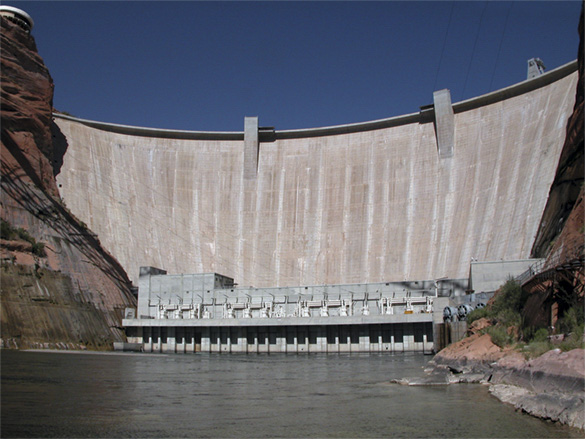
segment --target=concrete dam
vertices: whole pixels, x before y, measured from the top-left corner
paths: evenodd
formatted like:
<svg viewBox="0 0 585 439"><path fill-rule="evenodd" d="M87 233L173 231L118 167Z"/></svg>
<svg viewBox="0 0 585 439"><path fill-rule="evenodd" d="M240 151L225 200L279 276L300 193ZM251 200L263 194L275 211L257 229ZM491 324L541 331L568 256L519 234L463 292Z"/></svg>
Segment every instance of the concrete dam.
<svg viewBox="0 0 585 439"><path fill-rule="evenodd" d="M574 62L507 88L452 105L448 89L434 92L433 103L416 113L369 122L310 129L281 131L259 126L257 117L245 117L243 132L176 131L109 124L54 114L66 150L56 182L67 207L100 237L102 245L118 259L136 285L140 266L157 266L171 273L220 273L243 285L262 287L388 282L468 278L471 260L494 261L530 258L564 141L567 121L573 108L578 77Z"/></svg>

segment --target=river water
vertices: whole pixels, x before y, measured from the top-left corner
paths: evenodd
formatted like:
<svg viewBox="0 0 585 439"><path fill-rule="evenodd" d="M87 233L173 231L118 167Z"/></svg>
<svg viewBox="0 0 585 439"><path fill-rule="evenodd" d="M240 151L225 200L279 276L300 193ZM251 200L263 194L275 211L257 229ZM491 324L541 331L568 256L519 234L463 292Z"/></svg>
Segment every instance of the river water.
<svg viewBox="0 0 585 439"><path fill-rule="evenodd" d="M578 431L533 418L501 403L489 394L485 386L464 384L432 387L408 387L388 383L389 379L421 375L425 364L431 357L419 354L285 355L207 355L113 354L1 351L1 437L330 437L347 438L370 437L525 437L581 437Z"/></svg>

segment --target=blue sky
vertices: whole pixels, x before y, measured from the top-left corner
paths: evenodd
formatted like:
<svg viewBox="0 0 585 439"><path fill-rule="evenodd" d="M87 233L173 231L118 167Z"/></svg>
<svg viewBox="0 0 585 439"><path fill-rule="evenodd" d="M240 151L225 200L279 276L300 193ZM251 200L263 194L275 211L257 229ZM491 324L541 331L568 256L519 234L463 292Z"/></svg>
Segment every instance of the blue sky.
<svg viewBox="0 0 585 439"><path fill-rule="evenodd" d="M316 127L366 121L415 112L432 101L433 90L450 88L453 102L473 97L525 80L528 58L540 57L549 71L577 58L580 1L526 2L475 1L281 2L199 2L131 1L121 2L51 1L42 2L2 1L27 11L36 22L32 33L55 82L54 108L87 119L140 126L203 131L243 131L244 116L259 116L260 126L273 126L278 130Z"/></svg>

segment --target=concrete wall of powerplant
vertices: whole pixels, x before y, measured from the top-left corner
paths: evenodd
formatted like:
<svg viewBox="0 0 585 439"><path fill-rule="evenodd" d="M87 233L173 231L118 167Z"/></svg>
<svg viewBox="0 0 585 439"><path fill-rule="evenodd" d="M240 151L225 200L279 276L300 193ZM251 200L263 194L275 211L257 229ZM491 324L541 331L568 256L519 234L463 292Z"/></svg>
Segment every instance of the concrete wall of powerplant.
<svg viewBox="0 0 585 439"><path fill-rule="evenodd" d="M201 132L160 130L99 123L55 114L55 120L68 145L57 180L63 198L69 209L89 226L137 284L140 266L157 266L171 273L217 272L233 278L240 284L258 287L378 282L469 277L470 260L495 261L529 258L556 169L565 134L566 122L573 108L577 81L575 62L535 78L478 98L453 104L447 90L434 93L433 105L421 108L419 113L365 123L305 130L281 131L258 127L257 118L245 118L244 132Z"/></svg>

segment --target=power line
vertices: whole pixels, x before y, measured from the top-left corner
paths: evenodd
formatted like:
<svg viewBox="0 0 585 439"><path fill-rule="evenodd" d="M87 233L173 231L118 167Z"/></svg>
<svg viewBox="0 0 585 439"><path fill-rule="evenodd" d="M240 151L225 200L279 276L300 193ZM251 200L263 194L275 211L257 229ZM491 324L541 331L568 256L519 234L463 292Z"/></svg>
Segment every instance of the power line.
<svg viewBox="0 0 585 439"><path fill-rule="evenodd" d="M437 87L438 75L441 67L445 49L448 35L451 24L453 14L454 6L455 1L451 1L451 6L448 24L447 27L444 38L439 62L436 73L434 85L432 91L435 91Z"/></svg>
<svg viewBox="0 0 585 439"><path fill-rule="evenodd" d="M490 82L489 89L490 93L492 91L493 81L495 76L496 70L500 55L505 34L507 30L509 15L510 17L510 12L514 4L515 3L511 2L510 1L506 16L504 24L504 29L501 35L501 39L500 40L497 54Z"/></svg>
<svg viewBox="0 0 585 439"><path fill-rule="evenodd" d="M468 80L471 67L472 63L476 50L477 43L479 38L481 27L488 2L485 0L480 18L480 22L477 31L476 36L473 47L472 52L468 66L466 76L464 83L461 100L464 99Z"/></svg>

